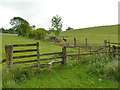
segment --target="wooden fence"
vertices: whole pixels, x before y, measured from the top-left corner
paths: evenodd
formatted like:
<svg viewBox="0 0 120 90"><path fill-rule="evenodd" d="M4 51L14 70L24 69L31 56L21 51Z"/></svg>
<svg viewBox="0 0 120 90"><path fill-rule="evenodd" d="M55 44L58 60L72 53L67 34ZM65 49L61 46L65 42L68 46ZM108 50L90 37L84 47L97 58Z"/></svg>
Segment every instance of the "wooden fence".
<svg viewBox="0 0 120 90"><path fill-rule="evenodd" d="M31 65L27 67L36 67L40 68L39 67L44 65L48 65L48 63L46 63L40 64L42 60L43 61L57 59L61 58L63 60L59 61L56 61L52 62L52 64L57 63L62 63L64 65L66 64L66 60L67 56L77 56L90 55L104 53L113 53L114 58L117 55L116 52L120 52L120 47L116 47L116 46L111 47L110 44L108 46L106 41L105 40L105 45L101 46L103 45L98 45L97 47L99 47L99 48L95 50L91 50L93 49L91 48L96 46L89 45L87 45L88 49L90 49L85 51L82 50L81 52L81 48L85 47L87 46L76 46L77 45L71 46L63 46L62 48L62 52L47 53L43 54L39 54L39 42L38 40L36 44L13 44L15 45L11 44L5 45L5 49L6 57L7 58L3 59L1 63L6 62L7 68L8 69L12 69L13 65L15 64L28 63L33 62L37 62L37 64L35 65ZM18 56L14 56L13 58L13 54L15 53L19 53L21 52L37 52L37 54L30 55ZM36 49L20 50L13 50L13 47L26 47L29 46L36 46ZM13 59L19 59L26 58L29 57L36 57L36 59L35 60L23 61L13 62ZM67 49L68 48L77 48L78 50L77 54L68 54ZM60 56L50 58L46 58L40 59L41 56L54 55L57 54ZM118 43L113 43L116 44L120 44ZM87 52L88 53L83 53L83 52ZM73 51L72 53L74 53Z"/></svg>
<svg viewBox="0 0 120 90"><path fill-rule="evenodd" d="M5 45L5 55L6 53L5 59L3 59L1 63L2 63L6 62L7 68L8 69L10 70L10 68L11 70L14 64L28 63L33 62L37 62L37 65L31 65L27 67L39 67L43 65L47 65L49 63L40 64L41 61L50 60L56 59L63 58L62 61L54 61L53 64L56 63L63 63L64 65L64 61L65 62L63 57L64 57L64 56L64 54L61 54L65 52L63 51L61 52L47 53L43 54L39 54L39 42L38 40L36 44L13 44L15 45L11 44ZM13 50L13 47L27 47L28 46L36 46L36 49L21 50ZM21 53L22 52L37 52L37 54L30 55L16 56L13 57L13 54L16 53ZM13 62L14 60L12 59L17 59L28 58L29 57L38 57L34 60L32 60L22 61L22 60L17 62ZM40 59L40 56L52 55L56 55L54 54L59 54L63 55L61 56L49 58ZM64 48L62 49L64 50Z"/></svg>

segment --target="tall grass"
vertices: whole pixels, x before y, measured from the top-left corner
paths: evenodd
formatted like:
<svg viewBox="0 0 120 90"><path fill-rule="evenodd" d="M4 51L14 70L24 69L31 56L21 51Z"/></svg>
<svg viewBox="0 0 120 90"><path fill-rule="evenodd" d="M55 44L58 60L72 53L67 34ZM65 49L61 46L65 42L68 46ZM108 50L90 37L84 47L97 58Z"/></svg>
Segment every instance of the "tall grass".
<svg viewBox="0 0 120 90"><path fill-rule="evenodd" d="M86 64L86 62L89 66L89 68L88 72L91 76L91 74L96 75L100 77L104 77L111 78L111 79L119 81L120 76L120 72L118 72L118 69L120 69L120 67L118 67L120 64L118 62L118 56L114 57L112 55L106 54L100 54L98 55L92 55L88 57L81 57L81 59L80 63L82 64Z"/></svg>

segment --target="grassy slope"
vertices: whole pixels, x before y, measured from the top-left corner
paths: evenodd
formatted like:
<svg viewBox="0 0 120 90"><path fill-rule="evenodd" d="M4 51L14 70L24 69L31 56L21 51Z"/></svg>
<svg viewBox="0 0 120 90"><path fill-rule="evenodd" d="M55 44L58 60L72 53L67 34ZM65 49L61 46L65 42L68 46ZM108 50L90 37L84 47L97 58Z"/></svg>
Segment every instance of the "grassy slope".
<svg viewBox="0 0 120 90"><path fill-rule="evenodd" d="M118 82L113 80L106 79L102 79L101 81L98 80L102 77L96 76L89 76L87 72L87 71L89 68L88 66L84 65L79 65L81 66L75 65L67 65L63 67L59 66L58 67L57 69L52 69L51 73L43 70L40 74L36 74L35 76L31 76L30 79L26 79L22 84L18 84L13 81L13 79L6 77L8 79L4 80L8 82L6 83L6 87L22 87L20 88L26 87L31 88L29 87L39 88L37 87L46 88L52 88L50 87L57 88L61 88L66 87L73 88L77 87L75 88L82 87L80 88L98 87L103 87L101 88L108 87L118 87ZM117 40L117 26L111 26L110 28L108 27L100 27L93 30L93 28L89 28L82 30L77 30L64 32L59 36L68 36L67 39L68 42L72 42L72 41L75 35L77 38L80 37L81 35L81 38L79 38L80 41L84 43L86 36L90 39L91 43L96 44L103 44L103 40L106 39L111 39L111 40L116 42ZM2 50L3 50L2 53L3 58L5 57L4 46L6 44L13 44L30 43L35 43L36 41L32 39L30 39L23 37L17 37L17 35L3 34L2 47L3 45ZM52 52L56 52L61 51L61 47L56 45L53 45L43 41L40 41L40 53ZM112 27L115 31L111 32L109 32L107 31L112 31ZM104 35L102 30L102 29L104 29ZM96 33L96 30L99 30L99 32L97 31ZM107 37L110 36L111 38ZM34 72L34 69L33 71L30 72ZM10 79L10 83L9 81ZM79 35L80 33L80 36ZM98 34L100 35L97 35Z"/></svg>
<svg viewBox="0 0 120 90"><path fill-rule="evenodd" d="M24 79L24 82L20 84L14 83L12 79L9 79L9 82L6 83L6 87L13 88L117 88L118 86L118 82L113 80L111 80L97 76L91 75L89 75L87 71L88 71L89 67L90 66L83 65L79 65L75 63L73 64L69 64L65 66L59 65L57 65L57 67L51 70L53 71L49 72L46 70L40 70L41 72L33 76L28 78L29 79ZM30 72L34 72L36 71L32 71ZM8 80L7 77L6 80ZM101 81L99 80L100 78L101 80ZM12 84L9 84L10 83Z"/></svg>
<svg viewBox="0 0 120 90"><path fill-rule="evenodd" d="M113 42L118 42L118 25L113 25L111 26L105 26L93 27L89 28L79 29L67 31L62 32L59 37L60 38L62 39L63 36L69 36L64 38L68 39L67 40L67 42L73 44L74 37L78 38L77 39L77 44L85 44L85 38L88 38L88 43L91 44L99 44L103 45L104 41L104 40L108 40L109 39Z"/></svg>

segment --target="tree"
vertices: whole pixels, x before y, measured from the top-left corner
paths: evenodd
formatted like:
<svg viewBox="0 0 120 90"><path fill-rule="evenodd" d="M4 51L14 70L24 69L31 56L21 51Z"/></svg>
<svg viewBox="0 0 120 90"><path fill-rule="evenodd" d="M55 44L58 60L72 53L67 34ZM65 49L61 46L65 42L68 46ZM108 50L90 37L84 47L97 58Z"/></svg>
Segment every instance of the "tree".
<svg viewBox="0 0 120 90"><path fill-rule="evenodd" d="M69 27L66 29L66 31L71 30L73 30L73 28Z"/></svg>
<svg viewBox="0 0 120 90"><path fill-rule="evenodd" d="M0 33L4 33L5 31L6 30L2 27L1 29L0 27Z"/></svg>
<svg viewBox="0 0 120 90"><path fill-rule="evenodd" d="M41 40L45 39L46 34L46 30L43 28L39 28L35 30L31 30L29 34L29 38L35 38L37 41L37 39Z"/></svg>
<svg viewBox="0 0 120 90"><path fill-rule="evenodd" d="M12 27L16 32L17 30L18 36L28 36L31 28L30 27L28 22L24 19L20 17L14 17L14 18L10 20L10 24L14 27Z"/></svg>
<svg viewBox="0 0 120 90"><path fill-rule="evenodd" d="M61 33L59 32L62 31L62 21L61 23L62 18L57 15L55 16L53 16L52 20L51 18L52 27L53 31L54 29L55 36L57 36Z"/></svg>
<svg viewBox="0 0 120 90"><path fill-rule="evenodd" d="M32 30L35 30L35 27L37 26L33 25L31 27Z"/></svg>

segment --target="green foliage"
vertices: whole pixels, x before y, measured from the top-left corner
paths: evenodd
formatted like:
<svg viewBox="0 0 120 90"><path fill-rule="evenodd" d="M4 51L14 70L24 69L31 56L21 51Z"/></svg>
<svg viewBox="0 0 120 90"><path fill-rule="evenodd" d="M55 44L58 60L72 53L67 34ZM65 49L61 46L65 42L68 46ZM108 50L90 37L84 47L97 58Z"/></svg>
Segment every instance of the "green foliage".
<svg viewBox="0 0 120 90"><path fill-rule="evenodd" d="M81 58L82 60L79 62L82 62L83 59L84 62L87 61L88 62L89 68L88 72L91 76L91 74L96 75L100 77L108 77L112 79L115 79L119 81L120 75L120 73L118 71L119 67L118 69L118 57L117 56L115 57L110 56L106 54L102 54L104 55L93 55L89 57L85 58Z"/></svg>
<svg viewBox="0 0 120 90"><path fill-rule="evenodd" d="M71 30L73 30L73 28L69 27L66 29L66 31Z"/></svg>
<svg viewBox="0 0 120 90"><path fill-rule="evenodd" d="M47 34L50 34L55 32L56 31L52 28L51 27L49 31L47 31Z"/></svg>
<svg viewBox="0 0 120 90"><path fill-rule="evenodd" d="M40 40L45 39L46 34L46 30L41 28L35 30L31 30L29 34L29 38L33 38L38 39Z"/></svg>
<svg viewBox="0 0 120 90"><path fill-rule="evenodd" d="M16 32L17 30L18 36L23 36L24 37L29 35L29 32L31 28L30 27L28 22L24 19L20 17L14 17L14 18L10 20L10 24L14 27L12 27Z"/></svg>
<svg viewBox="0 0 120 90"><path fill-rule="evenodd" d="M13 28L7 29L6 30L2 27L3 28L0 28L1 33L8 33L13 34L17 34L16 30L15 32Z"/></svg>
<svg viewBox="0 0 120 90"><path fill-rule="evenodd" d="M89 67L84 65L78 64L77 62L73 62L75 63L68 64L64 66L60 64L54 65L53 66L52 70L49 72L48 73L47 68L43 69L34 68L24 69L24 68L20 70L20 69L12 71L11 72L6 74L7 75L3 75L3 88L118 88L118 82L114 80L104 79L102 77L100 82L99 79L101 79L97 76L93 76L88 74ZM59 84L58 82L59 80Z"/></svg>
<svg viewBox="0 0 120 90"><path fill-rule="evenodd" d="M55 17L54 15L51 21L52 25L52 29L55 30L54 34L55 32L55 36L57 36L61 33L59 32L62 31L62 21L61 23L62 18L57 15Z"/></svg>

